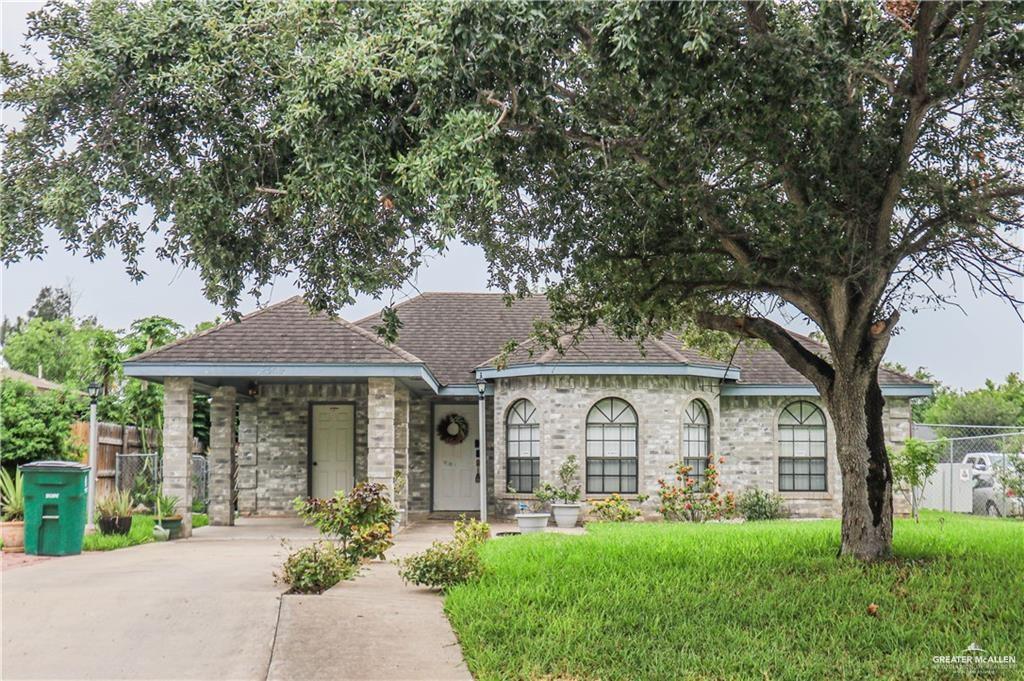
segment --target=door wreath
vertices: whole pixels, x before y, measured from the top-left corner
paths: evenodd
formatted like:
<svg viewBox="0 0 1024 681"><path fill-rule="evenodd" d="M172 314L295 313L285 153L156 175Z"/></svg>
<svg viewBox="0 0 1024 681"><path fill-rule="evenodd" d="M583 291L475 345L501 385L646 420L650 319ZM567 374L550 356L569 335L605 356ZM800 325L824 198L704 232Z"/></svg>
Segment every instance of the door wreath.
<svg viewBox="0 0 1024 681"><path fill-rule="evenodd" d="M462 443L468 435L469 429L468 421L461 415L456 413L451 413L441 419L437 427L437 434L440 439L447 444L452 445L456 445Z"/></svg>

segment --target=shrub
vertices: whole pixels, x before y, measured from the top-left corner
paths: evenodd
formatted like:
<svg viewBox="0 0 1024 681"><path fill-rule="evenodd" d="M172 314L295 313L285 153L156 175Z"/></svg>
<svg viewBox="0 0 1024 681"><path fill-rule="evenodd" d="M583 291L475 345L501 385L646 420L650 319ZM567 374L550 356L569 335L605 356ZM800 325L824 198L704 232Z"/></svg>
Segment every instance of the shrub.
<svg viewBox="0 0 1024 681"><path fill-rule="evenodd" d="M689 475L693 468L679 461L673 468L675 475L674 481L658 480L659 512L668 520L684 520L694 522L703 522L711 518L719 519L733 516L736 509L734 493L730 492L722 494L719 484L718 470L714 463L708 463L705 471L704 480L699 482ZM724 458L720 458L719 463L724 462Z"/></svg>
<svg viewBox="0 0 1024 681"><path fill-rule="evenodd" d="M70 459L79 458L83 449L73 443L71 436L71 426L81 408L81 404L73 394L65 390L38 392L30 384L5 378L0 384L0 402L3 406L0 422L0 439L3 443L0 459L4 464L20 464L38 460Z"/></svg>
<svg viewBox="0 0 1024 681"><path fill-rule="evenodd" d="M578 482L579 465L575 455L569 455L557 471L558 486L547 483L543 483L536 494L537 498L546 501L552 501L560 503L570 504L578 502L581 496L581 488Z"/></svg>
<svg viewBox="0 0 1024 681"><path fill-rule="evenodd" d="M908 438L904 443L903 447L893 453L890 460L893 480L896 484L905 487L910 494L912 514L915 520L919 522L919 504L926 482L936 471L941 452L946 448L946 441L927 442L914 438Z"/></svg>
<svg viewBox="0 0 1024 681"><path fill-rule="evenodd" d="M618 494L613 494L605 499L589 500L591 514L595 516L597 520L607 522L624 522L633 520L640 516L641 512L639 508L634 508L630 503ZM641 504L648 498L643 495L637 498Z"/></svg>
<svg viewBox="0 0 1024 681"><path fill-rule="evenodd" d="M376 483L363 482L356 485L348 495L339 491L334 497L327 499L311 498L307 499L297 498L293 501L294 508L305 522L316 526L322 534L335 540L341 544L341 550L354 565L368 559L382 558L387 550L393 545L391 528L398 514L390 500L386 486Z"/></svg>
<svg viewBox="0 0 1024 681"><path fill-rule="evenodd" d="M290 585L290 593L319 594L343 580L354 577L358 569L338 546L332 542L322 540L290 554L284 564L280 575L275 575L276 580Z"/></svg>
<svg viewBox="0 0 1024 681"><path fill-rule="evenodd" d="M116 491L97 500L96 505L96 511L101 518L120 518L132 516L133 506L131 493L126 490L124 491Z"/></svg>
<svg viewBox="0 0 1024 681"><path fill-rule="evenodd" d="M177 496L166 495L160 494L156 501L157 511L158 518L170 518L176 516L176 510L180 500Z"/></svg>
<svg viewBox="0 0 1024 681"><path fill-rule="evenodd" d="M13 477L6 469L0 468L0 514L4 520L13 521L20 521L24 519L24 493L22 473L17 469Z"/></svg>
<svg viewBox="0 0 1024 681"><path fill-rule="evenodd" d="M753 488L741 494L737 502L737 508L740 514L748 521L774 520L788 517L788 512L785 506L784 498L778 494Z"/></svg>
<svg viewBox="0 0 1024 681"><path fill-rule="evenodd" d="M398 562L400 575L404 582L443 590L462 583L478 579L484 573L484 567L479 555L479 547L490 537L490 528L488 524L463 517L460 521L456 521L454 528L455 539L447 542L435 542L424 552L410 556Z"/></svg>

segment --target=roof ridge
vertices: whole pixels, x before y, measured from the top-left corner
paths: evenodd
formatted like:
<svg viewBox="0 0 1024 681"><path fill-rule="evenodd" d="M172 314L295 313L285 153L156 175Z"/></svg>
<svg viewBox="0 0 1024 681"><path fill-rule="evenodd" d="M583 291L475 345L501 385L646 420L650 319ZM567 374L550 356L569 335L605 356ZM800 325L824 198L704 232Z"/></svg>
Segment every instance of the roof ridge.
<svg viewBox="0 0 1024 681"><path fill-rule="evenodd" d="M652 337L653 342L667 352L672 357L685 364L691 364L682 353L678 351L660 338Z"/></svg>
<svg viewBox="0 0 1024 681"><path fill-rule="evenodd" d="M129 358L124 361L135 361L148 358L162 351L175 347L189 341L212 334L227 327L258 316L270 310L301 299L301 295L297 294L286 299L268 305L241 316L236 320L228 320L202 331L184 336L161 346L147 350Z"/></svg>
<svg viewBox="0 0 1024 681"><path fill-rule="evenodd" d="M425 362L396 344L389 344L374 333L370 332L343 318L339 317L329 317L347 329L351 330L363 337L386 349L396 355L408 361L425 364Z"/></svg>
<svg viewBox="0 0 1024 681"><path fill-rule="evenodd" d="M427 292L420 292L413 296L408 297L390 306L393 310L403 306L426 295ZM358 325L377 317L379 317L384 308L379 308L377 311L353 321L351 323Z"/></svg>

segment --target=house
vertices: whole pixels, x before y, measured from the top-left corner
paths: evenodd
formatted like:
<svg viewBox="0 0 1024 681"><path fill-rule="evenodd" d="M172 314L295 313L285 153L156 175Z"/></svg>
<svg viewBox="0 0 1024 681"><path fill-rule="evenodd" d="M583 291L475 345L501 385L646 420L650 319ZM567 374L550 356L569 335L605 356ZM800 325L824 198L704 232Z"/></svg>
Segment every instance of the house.
<svg viewBox="0 0 1024 681"><path fill-rule="evenodd" d="M213 523L232 524L232 506L243 514L290 514L295 496L325 496L365 479L391 485L400 471L408 482L397 493L397 503L411 514L480 510L483 492L491 514L506 515L571 454L578 455L585 496L650 494L676 461L683 459L700 475L710 454L726 456L720 477L725 488L779 490L797 515L834 517L840 513L840 472L835 458L834 427L812 385L768 348L741 349L730 364L699 354L670 334L639 347L595 328L565 354L520 346L501 366L494 360L508 341L527 339L535 320L549 315L547 299L536 295L508 306L500 293L425 293L396 306L402 325L397 343L389 346L374 333L378 315L354 322L310 312L300 297L292 298L204 332L142 354L125 363L126 374L165 384L164 491L179 496L188 509L192 391L211 393L210 512ZM910 398L931 395L931 385L882 369L887 441L896 445L911 434ZM480 439L486 447L485 469L478 468ZM811 339L800 337L801 343L821 349Z"/></svg>

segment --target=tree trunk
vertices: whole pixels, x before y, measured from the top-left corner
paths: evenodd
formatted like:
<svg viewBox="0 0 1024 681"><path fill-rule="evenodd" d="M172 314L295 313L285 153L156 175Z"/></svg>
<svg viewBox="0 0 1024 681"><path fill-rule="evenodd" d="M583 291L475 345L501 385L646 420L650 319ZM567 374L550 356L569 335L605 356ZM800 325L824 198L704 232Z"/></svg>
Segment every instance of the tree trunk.
<svg viewBox="0 0 1024 681"><path fill-rule="evenodd" d="M837 371L834 383L826 399L836 432L837 456L842 474L842 525L840 554L866 561L875 561L890 557L892 552L892 519L893 515L892 476L885 444L883 417L884 400L877 379L877 369L859 371L852 377L846 377Z"/></svg>

